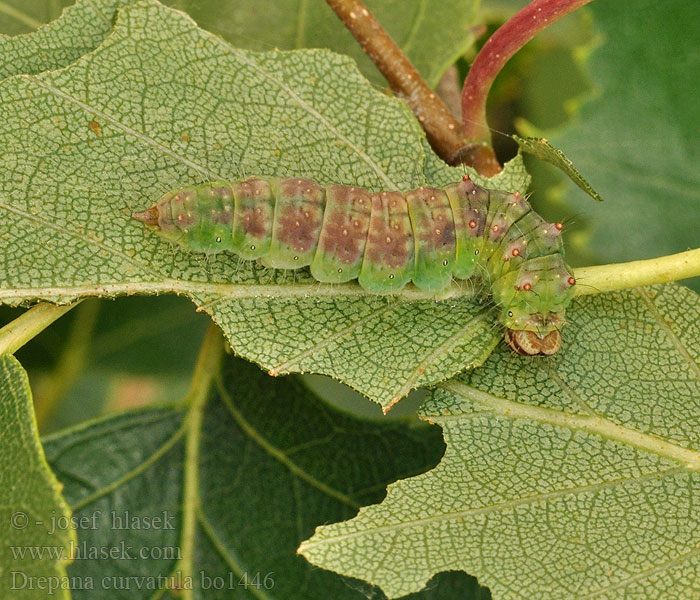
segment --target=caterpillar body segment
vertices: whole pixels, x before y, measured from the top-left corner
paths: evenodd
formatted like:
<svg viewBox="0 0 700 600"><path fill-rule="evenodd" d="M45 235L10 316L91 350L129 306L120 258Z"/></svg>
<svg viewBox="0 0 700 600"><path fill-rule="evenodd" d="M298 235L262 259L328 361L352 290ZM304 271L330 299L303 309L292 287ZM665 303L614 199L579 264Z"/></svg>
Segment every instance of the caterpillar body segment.
<svg viewBox="0 0 700 600"><path fill-rule="evenodd" d="M456 260L456 240L454 220L448 196L441 190L427 187L405 193L405 195L415 238L415 270L412 281L420 288L429 291L438 292L448 286L452 281Z"/></svg>
<svg viewBox="0 0 700 600"><path fill-rule="evenodd" d="M489 204L489 191L476 185L469 179L464 179L457 183L446 186L444 190L449 200L453 215L456 239L456 255L454 275L458 279L468 279L473 275L483 247L483 236Z"/></svg>
<svg viewBox="0 0 700 600"><path fill-rule="evenodd" d="M372 203L370 195L365 189L338 185L328 185L326 189L326 203L318 247L311 265L311 274L317 280L324 283L341 283L350 281L359 277L362 266L370 223Z"/></svg>
<svg viewBox="0 0 700 600"><path fill-rule="evenodd" d="M264 257L269 253L272 241L272 237L276 199L271 184L260 178L251 178L245 181L233 183L230 187L235 203L235 210L232 222L233 251L242 258L250 260L257 259ZM210 252L216 252L227 249L214 239L214 249L210 241Z"/></svg>
<svg viewBox="0 0 700 600"><path fill-rule="evenodd" d="M316 252L323 219L325 200L324 190L313 180L297 178L279 178L271 180L273 196L276 198L272 229L272 238L269 253L261 258L262 263L269 267L279 269L294 269L310 265Z"/></svg>
<svg viewBox="0 0 700 600"><path fill-rule="evenodd" d="M415 245L406 198L402 193L393 191L371 194L372 207L364 259L358 280L361 286L371 292L384 293L398 291L415 276Z"/></svg>
<svg viewBox="0 0 700 600"><path fill-rule="evenodd" d="M565 323L565 311L573 296L575 281L563 259L562 226L545 222L521 195L482 188L468 178L440 189L425 187L404 193L393 191L371 193L356 187L333 185L322 187L309 178L254 178L232 183L218 181L167 192L148 210L132 215L162 237L197 252L216 253L228 250L247 260L258 259L269 268L294 269L309 266L313 277L323 283L341 283L356 279L369 293L393 293L411 281L421 289L437 293L449 286L452 279L479 279L500 309L499 320L506 328L506 344L521 354L554 354L561 345L560 329Z"/></svg>

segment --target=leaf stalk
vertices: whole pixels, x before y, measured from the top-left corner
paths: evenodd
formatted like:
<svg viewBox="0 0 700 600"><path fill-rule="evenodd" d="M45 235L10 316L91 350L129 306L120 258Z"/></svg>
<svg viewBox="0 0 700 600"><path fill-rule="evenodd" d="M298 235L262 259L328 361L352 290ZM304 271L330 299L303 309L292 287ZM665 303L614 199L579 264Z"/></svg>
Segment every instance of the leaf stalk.
<svg viewBox="0 0 700 600"><path fill-rule="evenodd" d="M586 4L592 0L534 0L517 13L495 32L486 42L476 57L466 78L462 92L462 114L464 134L471 142L486 148L490 148L491 138L486 116L486 103L489 91L496 77L510 58L538 33L567 14Z"/></svg>
<svg viewBox="0 0 700 600"><path fill-rule="evenodd" d="M583 267L574 270L574 275L577 281L577 295L588 295L620 290L662 283L700 276L700 248L652 259L635 261L597 266Z"/></svg>
<svg viewBox="0 0 700 600"><path fill-rule="evenodd" d="M0 329L0 354L13 354L20 348L59 318L79 304L81 299L72 304L59 306L43 302L36 305Z"/></svg>
<svg viewBox="0 0 700 600"><path fill-rule="evenodd" d="M183 506L183 516L180 545L182 556L175 570L180 571L183 579L194 576L195 543L197 518L200 508L200 492L199 465L202 429L205 409L212 387L221 365L225 344L222 334L215 324L211 323L203 342L197 362L189 391L183 403L187 406L184 475ZM190 600L194 598L192 589L184 589L183 598Z"/></svg>

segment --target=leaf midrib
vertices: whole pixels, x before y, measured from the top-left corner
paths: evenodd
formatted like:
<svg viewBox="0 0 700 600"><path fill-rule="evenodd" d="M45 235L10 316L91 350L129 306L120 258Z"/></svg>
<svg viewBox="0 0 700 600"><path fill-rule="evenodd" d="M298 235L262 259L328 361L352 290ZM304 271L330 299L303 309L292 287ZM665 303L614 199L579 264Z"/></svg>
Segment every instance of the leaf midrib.
<svg viewBox="0 0 700 600"><path fill-rule="evenodd" d="M680 464L687 470L700 472L700 452L671 442L653 434L643 433L617 423L599 415L580 415L544 407L521 403L498 397L474 388L455 380L449 380L439 386L457 395L471 400L490 409L494 415L501 415L512 419L522 418L559 427L563 427L576 431L584 431L621 444L639 449ZM433 420L439 423L442 417L438 415L427 415ZM458 414L451 418L459 418Z"/></svg>
<svg viewBox="0 0 700 600"><path fill-rule="evenodd" d="M190 295L218 295L216 300L202 305L202 310L208 310L227 300L264 298L271 299L279 298L364 297L378 297L373 293L369 292L356 283L340 284L323 284L313 281L306 284L253 284L213 283L170 279L166 277L153 281L135 281L116 283L20 288L0 288L0 300L21 298L30 299L42 298L96 296L111 296L121 294L148 294L171 293ZM465 287L453 284L440 294L425 292L409 284L400 291L387 297L407 302L448 300L473 298L475 293Z"/></svg>
<svg viewBox="0 0 700 600"><path fill-rule="evenodd" d="M319 480L296 464L281 450L275 447L252 426L236 408L233 401L220 378L217 378L216 386L219 394L231 416L248 437L273 458L288 469L293 475L302 479L326 495L357 511L361 504L342 492L331 487Z"/></svg>

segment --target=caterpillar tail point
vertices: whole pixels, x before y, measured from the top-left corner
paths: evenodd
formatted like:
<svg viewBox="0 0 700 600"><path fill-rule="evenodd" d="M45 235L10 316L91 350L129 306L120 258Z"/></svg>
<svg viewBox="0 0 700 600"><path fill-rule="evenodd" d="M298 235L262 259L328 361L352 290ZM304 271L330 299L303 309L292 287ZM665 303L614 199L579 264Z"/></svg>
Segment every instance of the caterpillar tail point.
<svg viewBox="0 0 700 600"><path fill-rule="evenodd" d="M133 219L140 221L146 224L147 226L154 227L158 225L158 216L159 212L157 206L154 206L141 212L135 212L131 215Z"/></svg>

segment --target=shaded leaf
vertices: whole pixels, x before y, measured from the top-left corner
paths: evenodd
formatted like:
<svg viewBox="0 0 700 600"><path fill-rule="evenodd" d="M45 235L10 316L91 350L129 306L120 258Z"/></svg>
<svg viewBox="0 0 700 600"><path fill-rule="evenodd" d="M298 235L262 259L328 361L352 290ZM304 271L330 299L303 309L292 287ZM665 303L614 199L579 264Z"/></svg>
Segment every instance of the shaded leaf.
<svg viewBox="0 0 700 600"><path fill-rule="evenodd" d="M552 164L561 170L581 189L597 201L603 201L600 196L581 175L574 166L571 160L566 157L562 151L552 146L547 139L532 137L523 138L517 135L512 135L513 139L517 142L522 151L533 155L542 160Z"/></svg>
<svg viewBox="0 0 700 600"><path fill-rule="evenodd" d="M244 174L271 176L297 174L313 177L323 184L331 182L359 185L372 189L403 189L460 179L464 170L447 167L428 150L422 131L404 104L373 90L348 59L325 51L255 53L236 49L196 27L191 19L147 0L120 10L112 32L97 49L63 70L7 79L0 83L0 100L7 125L0 135L4 152L0 160L0 235L9 249L0 268L0 300L12 304L39 299L60 302L87 295L172 292L189 296L209 312L222 327L236 352L275 372L310 371L332 375L387 406L415 387L435 383L485 359L500 336L469 284L452 286L441 303L413 288L390 298L370 296L356 284L321 286L306 271L275 272L226 254L206 257L171 247L130 218L131 211L147 207L166 189L203 180L237 180ZM519 157L493 183L516 192L528 180Z"/></svg>
<svg viewBox="0 0 700 600"><path fill-rule="evenodd" d="M3 34L13 36L31 32L44 24L57 18L65 6L72 4L74 0L35 0L30 3L20 0L4 0L0 5L0 38Z"/></svg>
<svg viewBox="0 0 700 600"><path fill-rule="evenodd" d="M150 555L172 549L173 560L126 560L121 556L111 560L77 560L68 573L78 581L133 577L129 589L100 589L99 598L152 598L153 590L138 590L134 582L167 581L169 574L186 587L186 571L192 572L196 598L258 597L291 599L382 599L382 593L368 585L314 568L296 554L296 545L320 523L351 517L360 505L381 500L387 482L423 471L438 462L443 447L438 430L410 419L392 422L364 421L331 409L293 379L273 380L248 363L229 357L222 378L215 376L207 405L199 410L173 407L130 412L77 428L45 440L46 453L56 473L66 486L66 496L77 517L89 525L78 530L79 547L106 549L127 546L134 555L145 550ZM431 590L414 598L485 598L474 580L461 574L446 574L436 579ZM115 528L128 513L134 523L145 523L145 517L161 517L163 526L144 530ZM95 591L75 589L73 599L95 598ZM243 589L244 572L251 582L259 572L259 586ZM194 525L192 538L185 539L186 521ZM217 576L225 582L224 590L214 589ZM187 482L196 482L196 489L187 488Z"/></svg>
<svg viewBox="0 0 700 600"><path fill-rule="evenodd" d="M591 234L586 241L591 253L601 262L643 259L673 253L700 246L700 172L697 167L700 156L700 113L696 104L700 91L700 62L696 56L700 41L700 30L696 25L700 17L700 4L692 0L677 0L661 3L644 0L631 9L622 3L595 2L590 5L602 41L589 58L590 75L599 93L583 104L574 124L562 133L548 136L578 167L606 200L606 205L587 207L584 214ZM580 211L579 193L570 186L567 198ZM693 285L699 290L697 278Z"/></svg>
<svg viewBox="0 0 700 600"><path fill-rule="evenodd" d="M5 355L0 357L0 521L4 540L0 546L0 588L6 598L10 593L13 600L32 599L44 596L51 587L56 598L68 599L70 594L61 587L71 550L75 543L74 531L66 524L71 513L61 495L61 486L48 467L39 439L33 413L31 393L25 372L14 357Z"/></svg>
<svg viewBox="0 0 700 600"><path fill-rule="evenodd" d="M688 598L697 593L697 573L700 568L700 523L696 508L700 494L700 297L680 285L669 285L584 298L572 309L565 350L553 358L535 362L503 349L494 353L482 368L440 385L421 409L423 417L442 426L447 447L443 461L432 471L391 485L383 503L361 509L356 519L322 527L299 550L315 564L377 584L392 598L421 588L436 571L466 569L491 589L495 598Z"/></svg>
<svg viewBox="0 0 700 600"><path fill-rule="evenodd" d="M12 37L2 34L13 33L13 28L9 25L1 29L0 38L0 79L21 74L33 74L66 66L97 47L111 30L113 17L117 8L130 3L134 0L101 0L100 2L82 1L66 9L59 19L42 27L34 33ZM36 2L38 20L34 24L34 28L46 19L51 20L57 16L49 4L44 2ZM27 13L28 3L22 2L15 9L28 18L31 23L36 17Z"/></svg>

